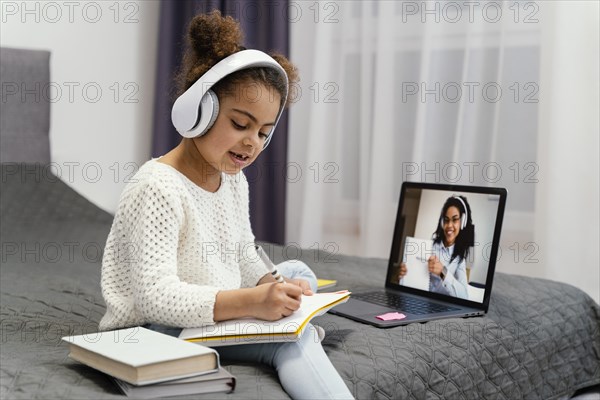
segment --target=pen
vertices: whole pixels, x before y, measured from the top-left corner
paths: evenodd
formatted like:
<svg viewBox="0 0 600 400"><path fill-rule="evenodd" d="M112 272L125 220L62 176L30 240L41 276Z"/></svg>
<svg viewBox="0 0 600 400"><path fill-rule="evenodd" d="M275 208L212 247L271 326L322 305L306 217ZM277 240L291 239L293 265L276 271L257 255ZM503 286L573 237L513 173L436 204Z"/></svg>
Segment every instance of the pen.
<svg viewBox="0 0 600 400"><path fill-rule="evenodd" d="M263 261L274 278L278 283L285 283L285 282L282 276L278 272L276 267L273 263L268 257L263 250L261 246L257 245L255 245L256 250L258 254L262 261Z"/></svg>

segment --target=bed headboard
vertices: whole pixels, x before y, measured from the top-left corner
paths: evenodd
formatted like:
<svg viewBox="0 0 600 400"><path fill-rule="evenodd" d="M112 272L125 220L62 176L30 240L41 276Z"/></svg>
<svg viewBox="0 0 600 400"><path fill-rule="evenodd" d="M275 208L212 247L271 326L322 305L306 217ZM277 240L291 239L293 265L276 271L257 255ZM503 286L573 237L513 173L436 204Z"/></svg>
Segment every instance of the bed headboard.
<svg viewBox="0 0 600 400"><path fill-rule="evenodd" d="M50 116L50 69L49 64L50 52L41 50L31 50L1 47L0 52L1 111L0 116L0 163L13 162L40 163L45 164L50 163L50 147L49 138Z"/></svg>

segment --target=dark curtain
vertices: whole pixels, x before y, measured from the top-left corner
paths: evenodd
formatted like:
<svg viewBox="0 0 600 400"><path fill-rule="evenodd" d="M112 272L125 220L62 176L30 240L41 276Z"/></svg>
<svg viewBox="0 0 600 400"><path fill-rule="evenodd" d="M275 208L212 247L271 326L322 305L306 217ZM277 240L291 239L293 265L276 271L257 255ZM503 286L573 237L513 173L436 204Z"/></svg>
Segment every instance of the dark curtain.
<svg viewBox="0 0 600 400"><path fill-rule="evenodd" d="M185 45L186 29L191 19L197 14L219 9L223 15L230 15L240 22L244 34L246 47L267 52L275 51L289 57L289 28L287 9L289 0L279 0L275 2L255 1L239 1L162 0L160 12L159 43L154 114L152 157L156 157L164 154L179 144L181 138L172 125L170 115L175 93L173 78L180 64ZM257 240L283 244L285 231L285 209L286 191L285 176L287 157L287 129L288 121L287 112L284 112L268 148L253 165L244 170L250 184L250 211L252 227Z"/></svg>

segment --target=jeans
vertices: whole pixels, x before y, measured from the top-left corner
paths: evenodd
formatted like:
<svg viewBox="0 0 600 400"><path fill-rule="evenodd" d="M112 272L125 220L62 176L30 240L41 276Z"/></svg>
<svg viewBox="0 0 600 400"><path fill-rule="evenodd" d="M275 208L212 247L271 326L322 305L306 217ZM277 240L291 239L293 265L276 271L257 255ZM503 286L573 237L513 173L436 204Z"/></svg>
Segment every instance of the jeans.
<svg viewBox="0 0 600 400"><path fill-rule="evenodd" d="M259 362L273 367L277 372L282 386L289 396L294 399L350 399L354 398L324 351L318 338L315 328L310 323L298 342L252 344L216 347L221 359L226 360L248 362ZM308 280L313 292L317 293L317 283L315 275L309 267L301 261L293 260L278 264L278 271L287 278ZM182 329L151 324L145 327L173 336L178 336Z"/></svg>

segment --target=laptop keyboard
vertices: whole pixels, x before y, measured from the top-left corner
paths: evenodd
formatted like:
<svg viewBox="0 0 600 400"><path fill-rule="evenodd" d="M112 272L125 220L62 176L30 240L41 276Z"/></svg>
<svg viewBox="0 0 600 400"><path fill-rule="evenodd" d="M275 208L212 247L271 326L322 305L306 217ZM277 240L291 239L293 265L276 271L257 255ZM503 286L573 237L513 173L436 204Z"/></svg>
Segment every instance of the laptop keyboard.
<svg viewBox="0 0 600 400"><path fill-rule="evenodd" d="M396 309L399 311L414 314L428 314L449 311L458 310L458 308L429 302L425 300L420 299L410 296L404 296L386 292L366 292L368 293L354 294L351 296L356 299L361 300Z"/></svg>

